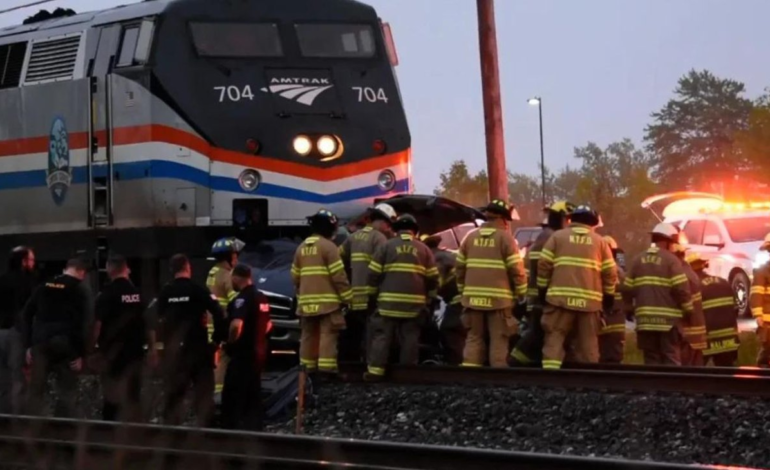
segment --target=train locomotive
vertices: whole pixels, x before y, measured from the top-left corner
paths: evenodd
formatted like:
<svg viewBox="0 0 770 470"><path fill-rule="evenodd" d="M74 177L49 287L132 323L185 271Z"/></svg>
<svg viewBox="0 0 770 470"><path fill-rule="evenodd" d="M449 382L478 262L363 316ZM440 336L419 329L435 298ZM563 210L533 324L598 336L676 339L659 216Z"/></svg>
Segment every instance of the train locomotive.
<svg viewBox="0 0 770 470"><path fill-rule="evenodd" d="M156 276L160 266L151 264L180 251L204 260L214 238L228 234L276 236L302 230L307 215L325 206L343 219L356 215L375 199L409 191L411 184L410 136L395 74L396 53L388 25L380 20L372 7L353 0L150 0L121 7L0 29L0 253L20 243L34 246L39 260L63 261L75 250L99 254L111 249L144 261L140 276Z"/></svg>

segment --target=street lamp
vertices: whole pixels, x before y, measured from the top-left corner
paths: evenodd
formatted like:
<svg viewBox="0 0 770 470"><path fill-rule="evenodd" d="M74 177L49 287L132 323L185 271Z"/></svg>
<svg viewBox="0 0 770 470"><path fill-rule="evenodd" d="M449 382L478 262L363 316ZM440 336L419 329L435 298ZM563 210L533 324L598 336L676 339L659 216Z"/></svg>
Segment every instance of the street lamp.
<svg viewBox="0 0 770 470"><path fill-rule="evenodd" d="M528 100L528 104L532 106L538 106L539 112L539 125L540 139L541 161L541 165L542 199L544 208L546 204L546 188L545 177L544 154L543 125L542 102L542 97L533 97Z"/></svg>

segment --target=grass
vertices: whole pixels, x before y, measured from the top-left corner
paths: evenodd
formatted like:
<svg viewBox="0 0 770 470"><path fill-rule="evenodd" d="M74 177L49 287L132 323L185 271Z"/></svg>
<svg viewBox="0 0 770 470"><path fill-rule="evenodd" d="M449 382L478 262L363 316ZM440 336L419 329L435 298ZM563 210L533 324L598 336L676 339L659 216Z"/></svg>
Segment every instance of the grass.
<svg viewBox="0 0 770 470"><path fill-rule="evenodd" d="M759 344L756 335L753 331L743 331L739 334L740 344L738 352L738 366L755 366L759 348ZM627 332L626 339L624 357L624 363L629 364L634 364L643 365L643 357L642 353L637 347L635 332Z"/></svg>

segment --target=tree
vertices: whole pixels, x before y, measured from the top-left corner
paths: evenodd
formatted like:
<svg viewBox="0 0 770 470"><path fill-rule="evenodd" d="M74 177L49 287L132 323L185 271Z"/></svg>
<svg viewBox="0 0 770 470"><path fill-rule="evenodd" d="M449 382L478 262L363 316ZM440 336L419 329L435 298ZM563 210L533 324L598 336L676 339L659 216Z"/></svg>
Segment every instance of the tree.
<svg viewBox="0 0 770 470"><path fill-rule="evenodd" d="M742 191L756 194L758 188L753 186L770 184L770 94L766 93L756 100L755 105L749 116L747 129L739 132L736 138L736 145L740 152L754 169L751 182L741 181Z"/></svg>
<svg viewBox="0 0 770 470"><path fill-rule="evenodd" d="M573 203L588 203L601 214L604 223L603 232L614 236L627 251L634 253L644 248L650 242L647 233L656 221L651 213L640 205L643 200L656 192L657 188L650 176L653 161L645 152L639 149L628 138L618 142L612 143L603 149L593 142L575 149L575 157L581 160L582 164L579 170L579 179L577 183Z"/></svg>
<svg viewBox="0 0 770 470"><path fill-rule="evenodd" d="M733 80L719 78L707 71L691 71L679 80L674 97L659 111L652 114L653 123L645 128L645 140L648 150L652 155L655 168L654 175L665 189L695 189L724 175L748 171L748 163L735 144L736 133L747 128L752 103L742 96L746 90L744 84Z"/></svg>
<svg viewBox="0 0 770 470"><path fill-rule="evenodd" d="M531 176L519 173L514 173L508 172L508 187L510 199L516 206L522 223L528 225L539 223L542 216L542 207L541 184L538 179Z"/></svg>
<svg viewBox="0 0 770 470"><path fill-rule="evenodd" d="M434 190L434 194L452 199L474 207L486 204L488 197L488 180L486 172L482 170L477 175L471 175L464 160L459 160L452 163L448 170L440 174L440 186Z"/></svg>

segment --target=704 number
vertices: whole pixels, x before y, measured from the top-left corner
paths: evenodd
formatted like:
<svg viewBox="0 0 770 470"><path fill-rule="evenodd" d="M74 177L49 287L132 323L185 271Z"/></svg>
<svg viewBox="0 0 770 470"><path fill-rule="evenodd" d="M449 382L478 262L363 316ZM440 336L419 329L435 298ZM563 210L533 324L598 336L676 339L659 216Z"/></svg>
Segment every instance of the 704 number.
<svg viewBox="0 0 770 470"><path fill-rule="evenodd" d="M379 101L383 102L387 104L388 102L388 98L383 88L376 89L369 87L352 87L352 89L358 93L358 102L363 102L365 98L365 100L371 103L375 103Z"/></svg>
<svg viewBox="0 0 770 470"><path fill-rule="evenodd" d="M219 86L213 88L220 93L219 100L220 104L226 99L233 102L238 102L243 99L254 100L254 95L251 89L250 85L245 85L242 90L235 86Z"/></svg>

